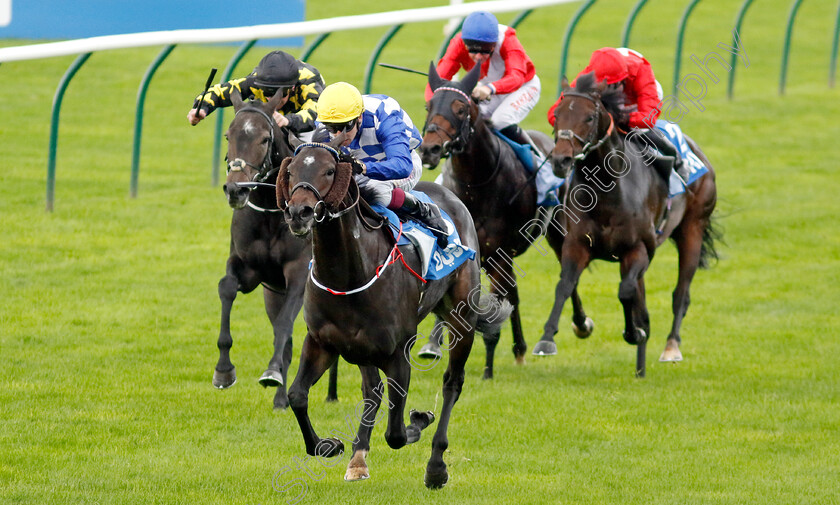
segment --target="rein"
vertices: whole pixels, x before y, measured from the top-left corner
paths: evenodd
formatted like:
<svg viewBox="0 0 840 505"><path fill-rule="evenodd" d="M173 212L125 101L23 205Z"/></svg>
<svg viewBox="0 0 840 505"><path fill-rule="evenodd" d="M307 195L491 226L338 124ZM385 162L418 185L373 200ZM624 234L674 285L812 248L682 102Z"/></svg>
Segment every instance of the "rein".
<svg viewBox="0 0 840 505"><path fill-rule="evenodd" d="M357 288L347 291L341 291L330 288L319 282L314 275L314 258L310 262L310 273L309 278L315 286L336 296L342 296L355 294L366 290L372 286L382 275L388 267L399 259L408 270L423 283L427 282L406 263L402 251L400 251L397 245L403 233L402 223L400 223L399 233L396 239L395 244L382 264L377 267L373 276L367 283Z"/></svg>

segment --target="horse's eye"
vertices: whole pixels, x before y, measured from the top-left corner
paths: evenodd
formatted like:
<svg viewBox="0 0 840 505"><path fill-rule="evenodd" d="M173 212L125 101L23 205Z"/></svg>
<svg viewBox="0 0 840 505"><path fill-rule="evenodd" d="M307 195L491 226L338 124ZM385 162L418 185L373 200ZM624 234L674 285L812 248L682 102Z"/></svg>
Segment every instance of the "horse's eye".
<svg viewBox="0 0 840 505"><path fill-rule="evenodd" d="M593 115L589 115L586 119L585 121L588 123L591 123L595 118L595 116Z"/></svg>
<svg viewBox="0 0 840 505"><path fill-rule="evenodd" d="M326 175L329 176L333 176L335 173L335 169L331 169L333 168L326 170Z"/></svg>

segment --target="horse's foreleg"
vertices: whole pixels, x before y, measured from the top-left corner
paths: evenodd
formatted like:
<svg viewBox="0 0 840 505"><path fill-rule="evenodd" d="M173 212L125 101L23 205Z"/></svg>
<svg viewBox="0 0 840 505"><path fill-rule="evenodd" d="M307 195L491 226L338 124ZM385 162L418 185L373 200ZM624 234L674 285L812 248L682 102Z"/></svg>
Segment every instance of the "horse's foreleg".
<svg viewBox="0 0 840 505"><path fill-rule="evenodd" d="M337 361L330 367L328 382L328 390L327 395L325 399L326 402L334 402L338 401L337 390L337 380L338 368Z"/></svg>
<svg viewBox="0 0 840 505"><path fill-rule="evenodd" d="M583 271L590 259L589 251L580 246L574 246L565 243L563 249L560 279L556 285L554 302L548 318L544 326L544 332L540 340L535 346L533 351L533 355L555 355L557 351L556 345L553 339L558 330L559 321L565 301L576 291L576 287Z"/></svg>
<svg viewBox="0 0 840 505"><path fill-rule="evenodd" d="M645 325L647 310L645 306L643 275L649 264L649 257L646 246L640 243L637 247L624 255L620 260L621 279L618 296L624 310L625 322L624 339L629 343L637 346L637 353L636 376L640 378L645 377L645 358L646 344L650 327Z"/></svg>
<svg viewBox="0 0 840 505"><path fill-rule="evenodd" d="M353 454L347 468L345 476L345 481L355 481L369 478L369 472L366 463L366 456L370 449L369 443L373 427L377 421L376 417L384 391L377 367L359 367L362 376L363 410L360 417L359 429L353 445Z"/></svg>
<svg viewBox="0 0 840 505"><path fill-rule="evenodd" d="M337 359L337 355L329 352L321 347L307 334L302 346L299 368L295 379L288 392L289 402L300 427L304 440L307 454L329 458L339 454L345 449L343 444L338 438L323 439L319 438L311 424L308 414L308 398L310 388Z"/></svg>
<svg viewBox="0 0 840 505"><path fill-rule="evenodd" d="M573 291L571 296L573 308L573 314L572 318L573 324L573 330L576 336L581 339L588 338L592 333L594 329L594 321L586 315L576 286Z"/></svg>
<svg viewBox="0 0 840 505"><path fill-rule="evenodd" d="M690 286L700 262L703 232L701 226L694 226L686 228L680 226L673 235L678 250L679 264L678 282L673 292L672 307L673 316L672 327L664 350L659 359L662 362L677 362L683 359L679 348L681 343L680 330L682 321L686 314L690 303Z"/></svg>
<svg viewBox="0 0 840 505"><path fill-rule="evenodd" d="M411 366L402 353L397 353L385 367L386 377L385 382L388 387L389 413L388 424L385 435L386 441L392 449L398 449L407 444L413 443L419 440L421 431L433 421L434 417L431 412L423 413L423 418L417 417L412 410L410 425L406 426L404 422L404 412L407 394L410 382Z"/></svg>
<svg viewBox="0 0 840 505"><path fill-rule="evenodd" d="M219 358L214 370L212 384L218 388L228 388L236 383L236 373L235 368L230 359L230 350L232 346L232 337L230 329L230 317L232 306L238 292L238 279L229 272L221 279L218 285L218 292L221 303L221 322L217 345L219 352Z"/></svg>
<svg viewBox="0 0 840 505"><path fill-rule="evenodd" d="M274 352L266 370L259 379L259 383L265 387L277 387L274 399L274 409L285 409L288 405L288 400L286 392L286 379L292 355L292 347L294 322L303 304L303 294L304 282L290 282L288 288L283 292L276 292L264 287L264 296L266 312L272 324L274 336ZM287 275L287 279L291 278Z"/></svg>
<svg viewBox="0 0 840 505"><path fill-rule="evenodd" d="M474 327L464 326L465 322L475 321L474 317L466 319L453 313L447 320L449 327L450 345L449 362L443 378L443 403L439 420L433 439L431 456L428 462L424 480L427 487L432 488L439 488L445 485L448 480L448 472L442 455L448 447L448 437L447 432L452 410L460 395L465 377L465 366L472 347L474 335Z"/></svg>
<svg viewBox="0 0 840 505"><path fill-rule="evenodd" d="M513 350L517 363L523 364L524 360L523 356L527 346L523 336L518 306L519 302L515 278L513 274L513 263L505 260L503 255L501 260L497 257L487 259L485 271L490 283L490 292L501 296L514 306L511 315L511 322L514 341ZM483 379L493 379L493 371L495 350L500 338L500 333L484 333L483 337L486 353L486 361Z"/></svg>

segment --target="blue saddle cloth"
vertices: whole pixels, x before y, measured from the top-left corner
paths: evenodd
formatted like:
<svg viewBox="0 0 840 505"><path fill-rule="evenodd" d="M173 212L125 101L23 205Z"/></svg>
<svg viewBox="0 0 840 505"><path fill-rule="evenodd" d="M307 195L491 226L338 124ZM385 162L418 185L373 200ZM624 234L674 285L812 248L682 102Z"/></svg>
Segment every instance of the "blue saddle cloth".
<svg viewBox="0 0 840 505"><path fill-rule="evenodd" d="M493 132L501 139L510 145L517 157L523 164L530 174L539 169L535 181L537 189L537 203L541 206L558 206L560 202L557 189L562 186L565 180L554 175L551 164L547 159L541 160L538 167L537 162L538 158L534 154L530 145L520 144L510 139L497 130L493 129Z"/></svg>
<svg viewBox="0 0 840 505"><path fill-rule="evenodd" d="M420 255L422 267L421 276L427 280L435 280L443 278L451 273L466 261L474 259L476 252L463 244L451 218L444 210L440 209L442 216L448 225L448 246L444 249L437 244L436 237L426 228L417 222L410 220L402 223L402 237L399 232L401 223L397 215L392 211L381 205L370 205L374 210L388 219L391 230L398 245L414 244ZM434 203L425 193L412 190L411 193L423 202Z"/></svg>
<svg viewBox="0 0 840 505"><path fill-rule="evenodd" d="M656 123L656 128L665 135L668 140L677 148L683 160L684 165L688 168L689 174L687 181L683 181L681 177L673 170L670 176L669 185L669 198L685 192L686 185L692 184L709 170L690 148L678 124L659 119Z"/></svg>

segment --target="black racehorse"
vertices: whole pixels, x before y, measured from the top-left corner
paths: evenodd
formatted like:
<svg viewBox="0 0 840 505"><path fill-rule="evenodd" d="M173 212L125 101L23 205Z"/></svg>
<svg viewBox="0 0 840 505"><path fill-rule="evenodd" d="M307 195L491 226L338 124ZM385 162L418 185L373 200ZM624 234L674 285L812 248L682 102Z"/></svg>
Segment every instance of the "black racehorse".
<svg viewBox="0 0 840 505"><path fill-rule="evenodd" d="M339 161L338 147L346 138L342 132L329 144L302 144L293 159L284 162L277 185L278 203L285 208L290 228L297 236L311 235L314 259L304 297L304 318L309 329L303 344L298 372L289 392L290 403L301 429L307 454L330 458L340 455L345 445L337 438L320 438L313 429L308 414L308 390L340 356L361 368L363 397L359 428L344 480L360 480L369 477L366 461L371 433L386 383L388 387L389 416L385 439L394 450L419 440L422 430L434 421L434 413L411 411L409 426L404 424L404 411L411 374L411 347L417 338L417 324L432 311L449 325L450 342L449 363L443 377L443 403L424 482L430 488L442 487L449 478L442 454L448 447L447 430L452 410L462 390L465 368L477 323L490 319L501 320L507 315L481 308L478 261L468 260L443 279L425 282L416 273L421 268L411 246L397 248L390 230L375 213L365 211L349 163ZM421 183L416 187L431 196L453 219L464 245L476 249L477 240L470 215L462 203L446 189L432 183ZM387 379L383 383L378 370L384 371Z"/></svg>
<svg viewBox="0 0 840 505"><path fill-rule="evenodd" d="M517 362L523 362L526 349L520 318L517 278L522 273L513 259L527 250L538 232L536 226L546 233L549 245L558 252L563 240L557 226L548 226L537 218L537 191L533 179L511 147L493 132L489 121L480 118L478 103L469 97L479 78L480 66L476 65L459 83L440 78L433 63L429 71L429 84L434 93L427 105L428 111L424 128L424 137L419 151L425 166L435 167L442 157L449 156L450 162L443 167L443 184L462 200L472 215L479 240L481 264L491 282L491 292L503 295L513 306L511 321L514 342L513 349ZM590 336L594 325L584 312L576 291L573 295L574 310L573 328L580 337ZM486 364L483 378L492 378L494 351L499 339L498 334L484 334L486 350ZM543 149L543 153L549 153L553 145L548 135L532 130L528 133ZM439 339L433 333L429 346L433 348Z"/></svg>
<svg viewBox="0 0 840 505"><path fill-rule="evenodd" d="M661 361L680 361L680 326L689 304L689 286L698 267L707 265L710 258L716 258L715 239L720 237L711 220L716 201L715 175L709 161L693 141L687 138L692 150L709 169L681 194L669 199L668 181L649 165L650 158L615 126L625 123L621 107L624 103L623 91L607 88L605 83L596 83L592 73L578 78L575 89L563 82L563 99L555 112L555 144L552 155L555 173L565 175L573 168L566 184L561 226L565 236L560 256L562 272L555 293L555 301L541 340L534 349L543 348L547 352L557 352L553 339L564 302L572 293L584 268L595 258L620 263L621 280L618 295L624 310L625 321L624 340L637 347L636 375L643 378L645 372L645 349L650 330L649 317L645 301L644 276L657 247L670 237L675 242L679 257L679 277L673 296L673 323Z"/></svg>
<svg viewBox="0 0 840 505"><path fill-rule="evenodd" d="M230 314L237 292L249 293L262 283L266 311L274 331L274 353L258 382L265 387L272 386L277 388L274 399L274 408L286 408L288 404L285 383L291 357L293 324L301 308L307 268L311 255L310 244L290 233L281 210L277 208L274 185L281 160L292 153L287 137L287 130L279 128L270 116L282 96L278 94L267 103L255 102L244 103L237 92L232 96L236 113L226 134L228 141L228 174L223 188L229 204L234 209L231 224L230 256L227 261L226 274L219 282L218 291L222 306L221 328L218 340L219 356L213 378L213 386L226 389L236 382L235 368L230 359L232 340L230 329ZM332 372L328 400L336 399L335 372Z"/></svg>

